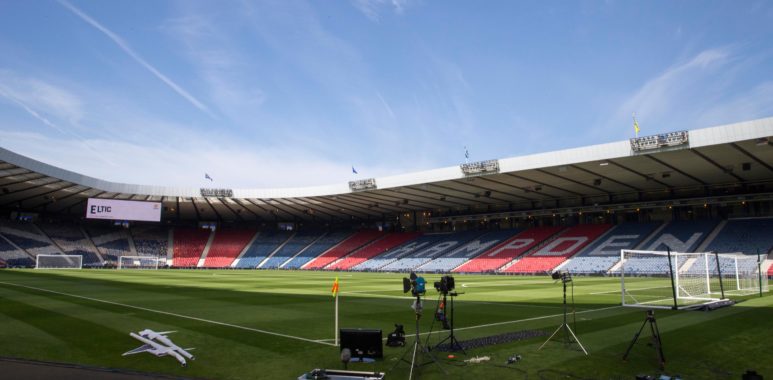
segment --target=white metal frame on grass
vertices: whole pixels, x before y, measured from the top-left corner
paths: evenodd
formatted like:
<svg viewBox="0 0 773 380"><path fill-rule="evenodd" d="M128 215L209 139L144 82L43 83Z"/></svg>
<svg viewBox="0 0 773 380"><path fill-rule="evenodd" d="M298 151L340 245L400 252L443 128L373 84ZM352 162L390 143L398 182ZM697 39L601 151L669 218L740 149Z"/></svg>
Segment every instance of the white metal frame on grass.
<svg viewBox="0 0 773 380"><path fill-rule="evenodd" d="M118 261L118 265L117 269L158 269L161 261L166 259L161 257L151 256L121 256Z"/></svg>
<svg viewBox="0 0 773 380"><path fill-rule="evenodd" d="M82 269L83 255L48 254L38 254L36 257L36 264L35 269ZM48 264L53 263L55 264Z"/></svg>
<svg viewBox="0 0 773 380"><path fill-rule="evenodd" d="M760 259L751 255L737 254L720 254L712 252L689 253L662 251L621 250L620 272L621 276L621 297L623 306L653 308L679 309L700 307L708 304L725 300L727 295L747 295L769 291L766 276L762 275ZM657 278L664 279L664 283L658 284Z"/></svg>

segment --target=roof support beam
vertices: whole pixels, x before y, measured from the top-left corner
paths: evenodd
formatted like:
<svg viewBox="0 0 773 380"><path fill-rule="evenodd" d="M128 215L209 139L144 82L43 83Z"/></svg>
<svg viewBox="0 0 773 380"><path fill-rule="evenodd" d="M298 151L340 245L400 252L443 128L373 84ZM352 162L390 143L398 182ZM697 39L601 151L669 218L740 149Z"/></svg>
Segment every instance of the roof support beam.
<svg viewBox="0 0 773 380"><path fill-rule="evenodd" d="M622 169L641 177L648 181L652 181L666 188L671 189L671 186L663 182L632 169L617 162L612 160L607 160L610 164Z"/></svg>
<svg viewBox="0 0 773 380"><path fill-rule="evenodd" d="M753 160L757 163L766 168L770 171L773 172L773 166L761 160L755 156L750 153L746 150L735 143L731 143L730 146L731 146L748 157Z"/></svg>

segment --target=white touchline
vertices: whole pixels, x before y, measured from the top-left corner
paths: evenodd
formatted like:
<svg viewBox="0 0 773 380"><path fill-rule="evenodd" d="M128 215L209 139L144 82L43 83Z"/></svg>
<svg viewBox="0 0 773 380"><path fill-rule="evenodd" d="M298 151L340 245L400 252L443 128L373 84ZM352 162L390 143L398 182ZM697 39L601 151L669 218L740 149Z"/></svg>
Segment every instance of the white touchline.
<svg viewBox="0 0 773 380"><path fill-rule="evenodd" d="M334 344L321 341L294 336L258 329L221 322L190 316L163 311L109 301L72 294L54 291L46 289L11 283L5 282L0 282L0 284L26 288L61 295L114 305L135 309L187 319L218 325L224 326L276 336L308 342L331 346L335 346Z"/></svg>

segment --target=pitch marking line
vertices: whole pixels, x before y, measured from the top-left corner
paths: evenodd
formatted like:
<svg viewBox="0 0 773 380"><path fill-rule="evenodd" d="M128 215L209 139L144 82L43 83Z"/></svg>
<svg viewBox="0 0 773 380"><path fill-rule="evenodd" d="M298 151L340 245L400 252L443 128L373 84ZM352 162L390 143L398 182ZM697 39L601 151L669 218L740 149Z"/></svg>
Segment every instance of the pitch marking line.
<svg viewBox="0 0 773 380"><path fill-rule="evenodd" d="M40 288L5 282L0 282L2 284L19 287L66 296L83 299L91 301L114 305L134 309L161 314L208 323L218 325L244 330L291 339L331 346L335 346L335 344L329 343L323 341L310 339L289 335L258 329L221 322L185 315L147 308L98 299Z"/></svg>
<svg viewBox="0 0 773 380"><path fill-rule="evenodd" d="M463 300L456 300L456 302L468 304L483 304L501 306L508 306L532 308L539 308L558 309L563 307L561 306L539 305L533 305L513 303L491 302L485 301ZM415 300L415 297L411 296L404 296L384 295L372 293L368 291L348 291L346 292L339 292L343 295L348 294L372 296L382 298L388 298L410 300ZM426 302L435 298L428 298L424 296L423 302Z"/></svg>
<svg viewBox="0 0 773 380"><path fill-rule="evenodd" d="M660 289L664 289L669 288L670 290L670 287L666 286L660 286L658 287L637 288L635 289L626 288L626 291L638 291L643 290ZM596 292L588 293L591 295L597 295L610 294L615 293L620 294L620 290L613 290L615 291Z"/></svg>
<svg viewBox="0 0 773 380"><path fill-rule="evenodd" d="M480 325L456 328L455 327L454 331L477 329L502 325L519 323L564 316L562 312L561 314L557 314L535 317L517 320L506 321ZM614 306L601 308L576 312L576 314L581 314L594 312L614 309L624 307L619 305L618 305ZM441 334L446 333L446 330L435 330L435 331L420 333L419 336L425 336L431 334ZM334 339L322 339L318 341L331 341ZM412 335L416 335L406 333L406 337L410 337ZM387 338L383 338L382 340L387 340Z"/></svg>
<svg viewBox="0 0 773 380"><path fill-rule="evenodd" d="M469 330L504 325L539 320L560 317L564 315L562 312L561 314L557 314L535 317L517 320L506 321L467 327L455 328L454 331ZM595 309L575 312L575 314L581 314L594 312L614 309L624 307L617 305L619 306L614 306ZM445 333L445 331L434 331L431 333ZM420 333L420 335L426 335L429 333Z"/></svg>

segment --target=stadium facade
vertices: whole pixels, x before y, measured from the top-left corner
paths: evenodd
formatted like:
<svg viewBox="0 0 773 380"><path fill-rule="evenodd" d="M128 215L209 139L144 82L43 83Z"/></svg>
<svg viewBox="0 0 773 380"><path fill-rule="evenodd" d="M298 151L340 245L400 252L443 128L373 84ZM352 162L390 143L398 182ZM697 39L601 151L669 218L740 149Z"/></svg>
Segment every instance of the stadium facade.
<svg viewBox="0 0 773 380"><path fill-rule="evenodd" d="M614 269L613 251L625 248L670 246L686 251L714 248L767 255L773 245L766 236L773 236L773 117L715 127L673 132L610 143L518 157L495 159L402 175L364 179L330 186L278 189L188 188L123 184L86 176L0 149L0 206L4 215L0 229L0 258L8 264L29 265L38 254L84 254L84 266L114 265L124 257L150 255L167 258L166 264L182 267L283 268L408 271L534 273L572 265L590 273L608 273ZM147 222L91 220L86 218L88 199L157 202L161 222Z"/></svg>

